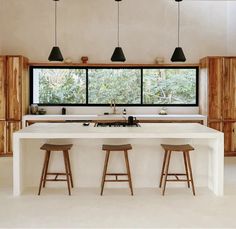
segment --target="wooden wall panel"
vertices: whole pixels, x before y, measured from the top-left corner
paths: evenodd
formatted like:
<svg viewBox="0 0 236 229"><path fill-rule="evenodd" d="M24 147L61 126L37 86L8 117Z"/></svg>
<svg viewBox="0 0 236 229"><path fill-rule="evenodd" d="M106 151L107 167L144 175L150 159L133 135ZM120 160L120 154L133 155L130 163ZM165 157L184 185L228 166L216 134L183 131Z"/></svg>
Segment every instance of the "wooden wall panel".
<svg viewBox="0 0 236 229"><path fill-rule="evenodd" d="M4 121L0 121L0 154L5 154L6 150L6 122Z"/></svg>
<svg viewBox="0 0 236 229"><path fill-rule="evenodd" d="M214 121L210 122L209 120L208 125L209 127L219 131L223 131L223 122L219 121Z"/></svg>
<svg viewBox="0 0 236 229"><path fill-rule="evenodd" d="M209 58L208 61L208 72L209 76L208 83L208 93L209 107L208 118L210 119L214 119L221 120L222 118L222 103L223 89L222 85L223 81L223 58Z"/></svg>
<svg viewBox="0 0 236 229"><path fill-rule="evenodd" d="M229 153L236 152L236 122L224 122L224 146L226 154L227 154L227 152Z"/></svg>
<svg viewBox="0 0 236 229"><path fill-rule="evenodd" d="M7 150L6 148L7 153L12 153L13 151L13 134L16 130L17 131L21 129L21 121L15 121L17 122L12 121L14 122L7 122Z"/></svg>
<svg viewBox="0 0 236 229"><path fill-rule="evenodd" d="M21 116L25 115L29 113L29 100L30 95L29 82L29 60L27 58L23 57L22 58L22 64L21 62L22 68L22 84L21 93L22 97L21 110Z"/></svg>
<svg viewBox="0 0 236 229"><path fill-rule="evenodd" d="M16 120L20 121L22 116L21 115L21 101L22 103L21 96L22 81L21 64L21 58L19 57L7 57L7 74L8 86L7 105L7 120Z"/></svg>
<svg viewBox="0 0 236 229"><path fill-rule="evenodd" d="M236 118L236 78L235 80L236 74L236 58L225 58L224 61L224 67L225 73L223 77L224 77L223 84L224 89L223 92L223 108L222 106L223 114L223 118L228 120L230 119L235 120Z"/></svg>
<svg viewBox="0 0 236 229"><path fill-rule="evenodd" d="M6 57L0 56L0 120L5 120L6 116Z"/></svg>

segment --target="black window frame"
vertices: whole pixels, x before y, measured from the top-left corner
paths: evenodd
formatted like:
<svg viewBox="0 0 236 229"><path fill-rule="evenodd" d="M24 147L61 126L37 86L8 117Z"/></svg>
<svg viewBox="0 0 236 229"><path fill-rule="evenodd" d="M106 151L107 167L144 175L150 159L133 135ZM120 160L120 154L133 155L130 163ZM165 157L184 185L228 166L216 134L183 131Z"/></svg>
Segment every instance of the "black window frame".
<svg viewBox="0 0 236 229"><path fill-rule="evenodd" d="M93 107L110 106L110 104L94 104L88 103L88 95L89 97L88 88L89 78L88 74L88 70L91 69L140 69L141 71L141 76L140 78L141 82L141 86L140 91L141 89L141 103L139 104L116 104L116 106L120 106L120 107L124 106L129 107L198 107L199 105L199 67L197 66L121 66L123 65L117 66L63 66L56 66L58 65L52 66L39 65L35 66L30 66L30 75L29 73L30 81L30 104L33 104L33 69L38 69L36 68L45 69L51 69L49 68L56 69L85 69L86 71L86 103L80 104L65 104L67 103L59 104L42 104L38 103L38 106L46 106L44 107L50 106L54 106L76 107L74 106L82 107L86 107L90 106ZM195 69L196 71L196 103L192 104L143 104L143 70L146 69Z"/></svg>

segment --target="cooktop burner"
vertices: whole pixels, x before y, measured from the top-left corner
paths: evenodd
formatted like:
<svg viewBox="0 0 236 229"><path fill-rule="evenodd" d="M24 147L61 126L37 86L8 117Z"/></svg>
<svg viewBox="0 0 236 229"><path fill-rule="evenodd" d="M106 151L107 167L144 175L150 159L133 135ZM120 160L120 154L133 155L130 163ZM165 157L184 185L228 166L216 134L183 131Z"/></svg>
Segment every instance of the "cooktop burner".
<svg viewBox="0 0 236 229"><path fill-rule="evenodd" d="M140 124L136 122L132 124L130 124L126 122L97 122L96 124L95 122L95 127L141 127L141 125Z"/></svg>

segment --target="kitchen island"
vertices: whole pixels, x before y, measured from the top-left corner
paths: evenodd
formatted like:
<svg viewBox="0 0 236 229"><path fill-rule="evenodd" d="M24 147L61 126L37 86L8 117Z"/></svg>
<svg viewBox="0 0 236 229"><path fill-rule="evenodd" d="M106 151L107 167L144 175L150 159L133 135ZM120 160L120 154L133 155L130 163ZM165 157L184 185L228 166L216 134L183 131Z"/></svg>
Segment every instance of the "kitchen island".
<svg viewBox="0 0 236 229"><path fill-rule="evenodd" d="M85 126L81 123L37 123L23 129L14 133L14 146L13 150L14 154L13 163L14 170L13 177L13 191L15 196L19 195L23 192L24 188L32 186L37 187L43 163L44 153L39 149L42 144L46 143L73 143L71 155L71 160L75 186L80 187L99 187L101 178L104 156L104 152L101 151L101 145L105 143L112 144L130 143L134 146L130 155L131 167L133 178L134 188L139 187L156 187L158 190L158 182L161 170L163 152L160 146L161 143L176 144L181 144L190 143L195 149L191 154L193 171L196 187L201 186L206 186L218 196L223 195L224 145L224 137L223 133L217 131L197 123L158 123L152 124L142 123L140 127L94 127L94 125ZM169 169L182 169L182 158L175 157ZM120 155L116 155L111 163L113 163L113 168L117 166L123 167L118 163ZM56 168L61 168L59 158L53 158Z"/></svg>

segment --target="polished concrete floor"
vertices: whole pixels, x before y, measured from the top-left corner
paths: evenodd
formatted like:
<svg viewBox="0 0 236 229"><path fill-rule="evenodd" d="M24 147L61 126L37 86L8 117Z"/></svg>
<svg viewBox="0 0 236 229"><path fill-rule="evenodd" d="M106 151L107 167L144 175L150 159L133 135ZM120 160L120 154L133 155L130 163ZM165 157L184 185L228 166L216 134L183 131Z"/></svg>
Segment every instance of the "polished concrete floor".
<svg viewBox="0 0 236 229"><path fill-rule="evenodd" d="M12 197L9 188L1 189L0 208L0 226L5 228L10 227L18 227L23 228L28 227L51 228L68 228L72 227L81 228L175 228L236 228L236 219L235 215L236 205L236 187L231 189L228 188L226 197L218 198L206 189L200 187L197 191L197 196L193 197L190 191L186 189L168 189L165 197L161 196L158 189L141 189L135 190L135 196L130 196L128 190L124 189L106 189L103 197L100 197L98 189L78 189L73 191L73 196L67 196L66 189L45 189L40 197L36 196L37 189L31 189L24 193L24 195L18 198Z"/></svg>
<svg viewBox="0 0 236 229"><path fill-rule="evenodd" d="M41 196L37 196L37 188L28 189L22 196L16 198L12 196L12 186L2 178L5 171L1 171L1 161L0 164L0 227L3 228L60 228L156 228L236 228L236 175L235 170L236 166L235 162L228 163L225 173L226 178L225 193L225 197L217 197L206 188L197 188L197 195L194 197L189 189L187 189L183 184L183 188L167 188L165 197L161 196L159 189L135 189L135 196L130 196L129 189L105 189L103 197L99 196L99 189L74 189L72 197L67 195L67 190L63 188L56 189L52 188L43 189Z"/></svg>

